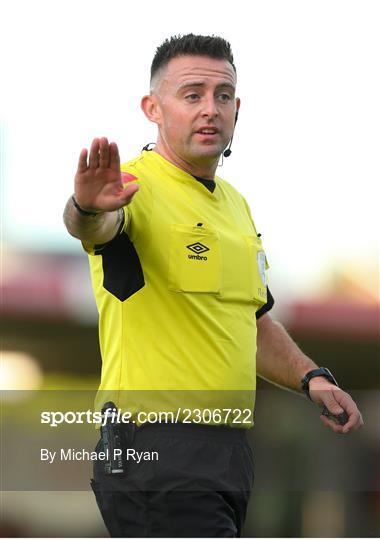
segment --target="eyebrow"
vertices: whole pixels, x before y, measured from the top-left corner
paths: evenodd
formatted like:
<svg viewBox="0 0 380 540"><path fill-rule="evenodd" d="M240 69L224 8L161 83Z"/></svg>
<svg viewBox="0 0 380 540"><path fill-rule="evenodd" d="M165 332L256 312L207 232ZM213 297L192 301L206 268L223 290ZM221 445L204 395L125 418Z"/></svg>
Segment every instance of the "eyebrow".
<svg viewBox="0 0 380 540"><path fill-rule="evenodd" d="M185 89L195 87L204 87L205 83L201 81L195 81L193 82L189 82L181 84L177 89L177 92L180 92ZM224 82L217 85L217 88L221 88L225 87L230 89L234 91L234 93L236 89L234 84L228 82Z"/></svg>

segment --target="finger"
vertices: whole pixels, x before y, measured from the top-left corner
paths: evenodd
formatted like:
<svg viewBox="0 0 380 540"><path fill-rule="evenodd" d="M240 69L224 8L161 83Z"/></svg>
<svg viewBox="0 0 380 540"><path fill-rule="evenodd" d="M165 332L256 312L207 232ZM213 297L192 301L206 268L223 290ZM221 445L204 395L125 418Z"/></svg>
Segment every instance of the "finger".
<svg viewBox="0 0 380 540"><path fill-rule="evenodd" d="M121 202L125 205L130 203L132 199L135 194L139 189L139 185L135 183L133 184L128 185L124 188L121 188L120 193L119 191L120 202Z"/></svg>
<svg viewBox="0 0 380 540"><path fill-rule="evenodd" d="M107 138L104 137L100 139L99 144L100 149L99 166L102 168L108 168L109 166L110 157L109 146Z"/></svg>
<svg viewBox="0 0 380 540"><path fill-rule="evenodd" d="M139 189L139 185L137 184L131 184L124 188L125 195L128 201L130 201L132 197Z"/></svg>
<svg viewBox="0 0 380 540"><path fill-rule="evenodd" d="M344 433L347 433L349 431L354 431L360 427L364 424L362 417L358 409L356 404L350 395L346 393L338 393L333 391L334 396L343 408L344 408L348 415L348 421L344 425Z"/></svg>
<svg viewBox="0 0 380 540"><path fill-rule="evenodd" d="M324 405L322 410L322 414L328 418L332 416L337 417L331 419L334 421L340 422L340 418L342 418L342 416L348 417L349 413L338 403L333 399L325 399L324 401Z"/></svg>
<svg viewBox="0 0 380 540"><path fill-rule="evenodd" d="M324 406L322 410L322 415L327 417L341 425L342 425L346 424L349 418L349 417L345 410L343 413L342 413L335 415L330 412L326 406Z"/></svg>
<svg viewBox="0 0 380 540"><path fill-rule="evenodd" d="M88 166L87 163L87 150L85 147L81 152L79 157L78 166L77 172L81 173L86 171Z"/></svg>
<svg viewBox="0 0 380 540"><path fill-rule="evenodd" d="M89 159L89 167L92 168L97 168L99 165L99 139L95 138L92 143L90 150Z"/></svg>
<svg viewBox="0 0 380 540"><path fill-rule="evenodd" d="M347 408L347 404L350 399L350 396L340 389L332 389L327 393L321 391L321 398L323 405L325 405L330 413L334 415L339 415L344 412L351 413Z"/></svg>
<svg viewBox="0 0 380 540"><path fill-rule="evenodd" d="M355 411L350 417L348 421L343 427L343 433L347 433L351 431L355 431L361 427L364 423L361 415L359 411Z"/></svg>
<svg viewBox="0 0 380 540"><path fill-rule="evenodd" d="M115 170L120 171L120 160L119 151L116 143L112 142L110 144L110 167Z"/></svg>
<svg viewBox="0 0 380 540"><path fill-rule="evenodd" d="M326 427L330 427L335 433L344 434L350 433L355 431L364 425L362 417L359 411L357 410L349 416L349 420L343 425L338 424L332 419L330 419L323 415L321 415L321 419L323 423Z"/></svg>
<svg viewBox="0 0 380 540"><path fill-rule="evenodd" d="M320 416L322 422L325 426L330 428L330 429L336 433L341 434L343 434L343 426L340 425L335 423L333 420L329 419L323 415Z"/></svg>

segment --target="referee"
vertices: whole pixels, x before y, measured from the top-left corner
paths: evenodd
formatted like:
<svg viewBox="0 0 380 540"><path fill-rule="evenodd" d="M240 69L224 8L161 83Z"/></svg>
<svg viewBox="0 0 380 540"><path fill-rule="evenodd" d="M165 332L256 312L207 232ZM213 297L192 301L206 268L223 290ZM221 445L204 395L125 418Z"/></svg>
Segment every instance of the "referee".
<svg viewBox="0 0 380 540"><path fill-rule="evenodd" d="M97 403L99 409L110 399L120 411L130 411L132 422L123 424L119 431L122 454L122 474L111 474L100 460L95 462L92 486L100 510L111 537L240 537L253 480L253 455L245 434L253 425L256 373L272 383L305 394L325 411L320 420L336 433L347 434L363 425L362 417L352 398L340 388L328 368L320 368L298 348L286 332L269 314L274 302L267 285L267 256L245 200L230 184L215 174L221 155L229 156L241 101L236 95L236 70L230 44L220 37L189 35L171 37L158 47L152 63L150 93L142 98L141 107L147 118L158 126L156 145L147 145L139 156L120 166L118 146L104 137L94 139L89 152L84 148L80 154L74 193L65 207L64 220L69 233L80 240L89 257L93 289L99 313L99 334L103 365ZM162 413L174 413L169 422L162 420ZM104 441L100 440L96 450L104 451Z"/></svg>

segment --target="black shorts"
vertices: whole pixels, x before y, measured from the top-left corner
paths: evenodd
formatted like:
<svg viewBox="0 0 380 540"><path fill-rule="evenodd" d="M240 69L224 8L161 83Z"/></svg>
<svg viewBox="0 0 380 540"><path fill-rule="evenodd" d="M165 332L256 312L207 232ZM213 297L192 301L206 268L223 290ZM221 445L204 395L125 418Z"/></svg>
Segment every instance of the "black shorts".
<svg viewBox="0 0 380 540"><path fill-rule="evenodd" d="M253 457L245 429L236 429L223 426L211 426L192 424L148 424L134 430L127 427L123 428L123 444L124 474L106 474L104 461L94 461L94 478L91 483L99 508L108 531L112 537L240 537L249 497L253 483ZM101 451L101 440L95 450Z"/></svg>

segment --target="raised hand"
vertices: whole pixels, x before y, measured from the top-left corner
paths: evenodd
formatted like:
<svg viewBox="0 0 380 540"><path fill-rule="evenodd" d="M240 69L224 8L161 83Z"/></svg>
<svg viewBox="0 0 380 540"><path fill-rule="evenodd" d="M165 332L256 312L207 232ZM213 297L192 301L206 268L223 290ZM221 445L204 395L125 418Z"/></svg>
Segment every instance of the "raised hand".
<svg viewBox="0 0 380 540"><path fill-rule="evenodd" d="M123 182L127 180L127 175L122 176L120 169L120 160L118 148L115 142L108 143L107 138L103 137L94 139L90 148L89 157L87 149L83 149L80 153L78 167L75 177L75 197L78 204L83 210L91 212L109 212L117 210L130 202L134 194L138 191L139 187L136 183L132 183L124 187Z"/></svg>

